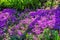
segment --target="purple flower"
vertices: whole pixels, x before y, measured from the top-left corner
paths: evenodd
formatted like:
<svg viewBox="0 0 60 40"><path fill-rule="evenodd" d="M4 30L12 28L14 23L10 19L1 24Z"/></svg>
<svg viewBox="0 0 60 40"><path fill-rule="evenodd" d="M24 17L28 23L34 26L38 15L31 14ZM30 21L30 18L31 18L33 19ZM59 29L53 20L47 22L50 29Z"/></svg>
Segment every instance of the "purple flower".
<svg viewBox="0 0 60 40"><path fill-rule="evenodd" d="M0 16L0 21L3 21L8 19L9 17L10 16L6 13L7 14L1 13Z"/></svg>
<svg viewBox="0 0 60 40"><path fill-rule="evenodd" d="M3 36L4 35L4 31L0 28L0 36Z"/></svg>
<svg viewBox="0 0 60 40"><path fill-rule="evenodd" d="M36 12L34 11L32 11L28 14L31 16L35 16L36 14Z"/></svg>
<svg viewBox="0 0 60 40"><path fill-rule="evenodd" d="M46 15L46 13L47 11L43 9L38 9L36 12L37 15L42 16Z"/></svg>
<svg viewBox="0 0 60 40"><path fill-rule="evenodd" d="M11 9L7 8L3 10L2 13L4 13L8 12L10 16L11 15L13 14L17 12L16 11L15 9Z"/></svg>
<svg viewBox="0 0 60 40"><path fill-rule="evenodd" d="M56 15L55 19L56 17L55 22L56 20L55 24L54 29L56 29L60 30L60 7L59 7L55 10L56 12L55 17Z"/></svg>
<svg viewBox="0 0 60 40"><path fill-rule="evenodd" d="M55 18L56 13L55 12L56 12L56 10L52 10L51 8L50 10L40 9L31 13L30 15L35 16L35 15L38 15L38 17L36 17L36 19L34 21L29 24L28 28L32 28L31 30L33 29L34 30L35 27L34 25L36 25L37 23L38 27L37 28L42 28L43 30L48 27L48 28L54 28L55 25L55 21L57 21L57 19ZM38 21L40 21L40 23ZM38 33L37 31L36 33ZM32 17L32 18L34 18ZM56 19L56 20L55 19ZM60 19L59 19L60 20ZM38 22L38 23L37 22ZM36 29L35 29L36 30ZM38 30L39 30L39 29Z"/></svg>

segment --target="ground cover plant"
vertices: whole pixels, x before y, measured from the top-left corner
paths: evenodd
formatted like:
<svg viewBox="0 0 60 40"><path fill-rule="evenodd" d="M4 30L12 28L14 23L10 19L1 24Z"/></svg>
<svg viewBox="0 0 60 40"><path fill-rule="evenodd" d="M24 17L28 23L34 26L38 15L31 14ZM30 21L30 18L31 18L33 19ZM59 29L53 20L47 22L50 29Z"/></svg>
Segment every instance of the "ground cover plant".
<svg viewBox="0 0 60 40"><path fill-rule="evenodd" d="M60 4L56 2L59 2L59 0L58 1L54 0L48 0L50 1L46 0L42 1L44 0L27 0L29 1L25 0L0 0L0 40L60 40ZM56 7L53 6L57 5L56 6Z"/></svg>

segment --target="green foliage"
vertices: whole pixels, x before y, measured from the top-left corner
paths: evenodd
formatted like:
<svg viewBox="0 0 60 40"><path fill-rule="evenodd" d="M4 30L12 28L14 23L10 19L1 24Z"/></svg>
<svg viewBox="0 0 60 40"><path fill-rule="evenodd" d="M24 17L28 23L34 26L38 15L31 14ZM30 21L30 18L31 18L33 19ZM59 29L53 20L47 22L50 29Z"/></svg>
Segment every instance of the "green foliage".
<svg viewBox="0 0 60 40"><path fill-rule="evenodd" d="M39 34L41 35L38 35L38 39L41 40L42 40L43 34Z"/></svg>
<svg viewBox="0 0 60 40"><path fill-rule="evenodd" d="M13 8L17 9L21 10L19 9L24 10L26 8L32 9L41 8L43 4L44 7L44 5L46 6L50 6L51 4L51 0L50 1L48 0L0 0L0 8ZM53 6L55 3L54 1Z"/></svg>
<svg viewBox="0 0 60 40"><path fill-rule="evenodd" d="M33 40L33 35L31 34L27 34L26 37L27 40Z"/></svg>
<svg viewBox="0 0 60 40"><path fill-rule="evenodd" d="M39 40L60 40L59 33L58 35L58 31L55 30L45 29L43 33L44 34L42 34L38 36Z"/></svg>
<svg viewBox="0 0 60 40"><path fill-rule="evenodd" d="M51 31L52 33L52 39L55 40L59 40L59 36L57 31L53 30Z"/></svg>
<svg viewBox="0 0 60 40"><path fill-rule="evenodd" d="M40 7L40 3L39 0L0 0L0 7L6 7L11 8L22 9L23 10L25 8L31 8L35 9L36 7Z"/></svg>
<svg viewBox="0 0 60 40"><path fill-rule="evenodd" d="M10 36L10 40L20 40L20 38L18 36L14 35L12 36Z"/></svg>
<svg viewBox="0 0 60 40"><path fill-rule="evenodd" d="M50 40L50 30L49 29L45 29L43 33L45 35L43 35L45 40Z"/></svg>
<svg viewBox="0 0 60 40"><path fill-rule="evenodd" d="M3 37L0 37L0 40L3 40Z"/></svg>
<svg viewBox="0 0 60 40"><path fill-rule="evenodd" d="M53 1L53 4L52 4L52 0L50 0L46 2L45 6L50 7L50 6L53 6L56 5L56 1ZM51 4L52 4L52 5Z"/></svg>

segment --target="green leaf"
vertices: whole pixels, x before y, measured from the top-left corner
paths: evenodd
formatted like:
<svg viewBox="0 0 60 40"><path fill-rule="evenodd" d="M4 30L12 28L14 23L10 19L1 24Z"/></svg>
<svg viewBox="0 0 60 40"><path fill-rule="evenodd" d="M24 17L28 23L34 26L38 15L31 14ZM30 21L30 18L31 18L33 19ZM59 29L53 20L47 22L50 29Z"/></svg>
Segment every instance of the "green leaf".
<svg viewBox="0 0 60 40"><path fill-rule="evenodd" d="M33 40L33 35L32 34L28 34L27 32L26 39L31 40Z"/></svg>
<svg viewBox="0 0 60 40"><path fill-rule="evenodd" d="M59 36L58 31L52 30L52 32L53 40L59 40Z"/></svg>
<svg viewBox="0 0 60 40"><path fill-rule="evenodd" d="M18 36L14 35L12 36L10 36L10 40L20 40L20 38Z"/></svg>

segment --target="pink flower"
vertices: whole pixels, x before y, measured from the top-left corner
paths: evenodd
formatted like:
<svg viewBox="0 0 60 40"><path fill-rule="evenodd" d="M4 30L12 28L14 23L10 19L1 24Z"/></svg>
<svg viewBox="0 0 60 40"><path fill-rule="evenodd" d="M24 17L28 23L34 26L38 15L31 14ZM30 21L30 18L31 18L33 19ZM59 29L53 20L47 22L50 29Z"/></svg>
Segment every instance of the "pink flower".
<svg viewBox="0 0 60 40"><path fill-rule="evenodd" d="M17 30L18 35L20 35L21 37L22 33L20 30L19 30Z"/></svg>

